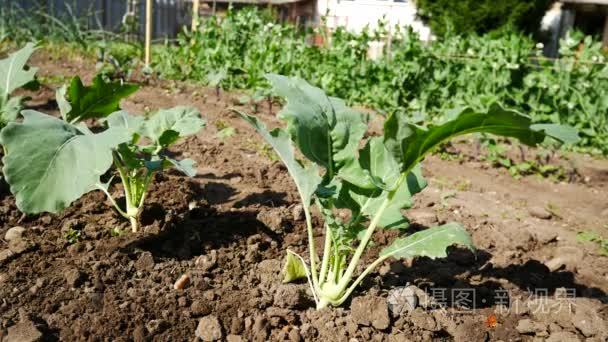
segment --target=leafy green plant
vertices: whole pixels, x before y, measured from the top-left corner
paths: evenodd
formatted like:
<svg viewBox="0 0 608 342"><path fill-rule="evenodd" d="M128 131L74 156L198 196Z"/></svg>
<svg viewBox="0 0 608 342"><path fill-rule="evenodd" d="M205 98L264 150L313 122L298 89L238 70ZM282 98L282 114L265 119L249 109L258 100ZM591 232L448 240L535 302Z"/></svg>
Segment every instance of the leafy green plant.
<svg viewBox="0 0 608 342"><path fill-rule="evenodd" d="M425 256L433 258L446 256L446 248L456 243L472 249L473 245L470 237L463 227L454 222L431 228L398 238L380 252L379 257L355 278L355 271L377 228L404 229L409 225L400 210L412 206L412 196L427 186L421 172L420 161L439 144L459 135L478 132L483 132L516 138L527 145L538 145L548 136L564 142L573 143L578 139L577 132L571 128L552 124L533 124L530 117L493 105L485 113L466 108L451 113L450 117L440 124L423 127L409 123L404 115L391 115L385 121L383 135L369 138L360 150L367 128L366 116L350 108L340 99L328 96L321 90L300 79L276 75L267 75L277 95L286 98L287 104L278 116L287 126L270 131L256 117L240 114L273 148L286 166L298 189L305 213L310 256L308 265L292 251L288 253L285 280L289 281L307 275L318 308L342 304L367 274L388 258L411 258L417 256ZM314 202L324 219L325 242L319 268L310 208ZM296 147L308 162L301 162L296 157ZM338 214L338 208L350 212L350 218Z"/></svg>
<svg viewBox="0 0 608 342"><path fill-rule="evenodd" d="M182 107L159 111L147 118L131 115L124 111L119 111L119 101L136 90L137 86L119 83L106 82L99 75L90 87L84 86L78 77L74 78L69 87L63 87L56 92L62 119L31 110L22 111L23 122L11 122L0 133L0 142L10 151L3 158L3 172L12 192L15 196L17 206L23 213L59 212L86 193L96 189L104 192L119 213L130 221L133 232L138 230L137 218L143 206L149 186L155 174L169 168L174 168L190 176L195 175L194 162L188 159L178 161L166 154L164 150L181 138L195 133L204 126L204 122L194 108ZM113 164L121 178L125 199L125 209L121 208L110 192L110 186L113 178L104 183L100 177L106 173ZM88 119L98 119L105 124L104 130L95 133L81 122Z"/></svg>
<svg viewBox="0 0 608 342"><path fill-rule="evenodd" d="M36 49L35 44L29 42L21 49L11 54L6 58L0 61L0 128L4 127L10 122L15 121L22 107L22 101L25 99L21 96L9 96L17 89L23 87L35 80L35 75L38 68L27 67L26 63Z"/></svg>

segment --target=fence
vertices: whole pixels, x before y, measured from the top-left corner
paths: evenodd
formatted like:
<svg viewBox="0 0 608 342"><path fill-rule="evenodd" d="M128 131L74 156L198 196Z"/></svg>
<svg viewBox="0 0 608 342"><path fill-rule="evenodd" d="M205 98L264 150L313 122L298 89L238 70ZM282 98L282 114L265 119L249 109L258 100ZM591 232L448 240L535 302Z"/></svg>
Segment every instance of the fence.
<svg viewBox="0 0 608 342"><path fill-rule="evenodd" d="M0 16L10 12L22 12L25 16L33 11L41 11L58 19L76 17L84 24L87 29L96 30L103 30L115 32L131 32L140 38L144 36L145 29L144 25L145 15L145 0L0 0ZM153 30L152 35L154 39L174 38L184 25L189 25L191 20L191 2L182 0L154 0L153 9Z"/></svg>

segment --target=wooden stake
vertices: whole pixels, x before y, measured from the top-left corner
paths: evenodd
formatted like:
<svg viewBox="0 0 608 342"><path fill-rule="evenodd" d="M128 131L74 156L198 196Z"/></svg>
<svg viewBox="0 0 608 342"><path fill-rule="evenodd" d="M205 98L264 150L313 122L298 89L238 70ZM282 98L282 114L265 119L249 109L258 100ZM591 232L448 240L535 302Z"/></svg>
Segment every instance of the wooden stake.
<svg viewBox="0 0 608 342"><path fill-rule="evenodd" d="M192 11L192 15L191 30L193 33L196 29L197 30L199 22L199 7L200 3L199 0L193 0Z"/></svg>
<svg viewBox="0 0 608 342"><path fill-rule="evenodd" d="M149 67L150 63L151 47L152 25L152 0L146 0L146 6L145 41L145 67Z"/></svg>

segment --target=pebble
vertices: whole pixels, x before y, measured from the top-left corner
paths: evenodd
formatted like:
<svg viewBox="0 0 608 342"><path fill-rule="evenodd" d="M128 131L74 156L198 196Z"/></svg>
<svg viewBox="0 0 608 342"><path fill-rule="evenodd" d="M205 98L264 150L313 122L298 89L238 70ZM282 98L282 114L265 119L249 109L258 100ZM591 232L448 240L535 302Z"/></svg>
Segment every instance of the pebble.
<svg viewBox="0 0 608 342"><path fill-rule="evenodd" d="M187 287L190 283L191 278L189 273L185 273L179 278L177 280L174 284L174 289L177 290L182 290Z"/></svg>
<svg viewBox="0 0 608 342"><path fill-rule="evenodd" d="M11 240L21 239L22 236L26 229L20 226L16 226L9 229L5 234L5 235L4 239L8 242L13 241Z"/></svg>
<svg viewBox="0 0 608 342"><path fill-rule="evenodd" d="M213 268L217 265L217 251L215 250L211 250L208 254L199 256L196 260L195 264L197 267L197 269L203 272L207 272Z"/></svg>
<svg viewBox="0 0 608 342"><path fill-rule="evenodd" d="M528 209L529 214L533 217L534 217L547 220L552 218L552 214L547 210L543 207L533 206Z"/></svg>
<svg viewBox="0 0 608 342"><path fill-rule="evenodd" d="M213 315L211 315L201 318L194 334L203 341L217 341L222 339L223 335L221 325L217 317Z"/></svg>

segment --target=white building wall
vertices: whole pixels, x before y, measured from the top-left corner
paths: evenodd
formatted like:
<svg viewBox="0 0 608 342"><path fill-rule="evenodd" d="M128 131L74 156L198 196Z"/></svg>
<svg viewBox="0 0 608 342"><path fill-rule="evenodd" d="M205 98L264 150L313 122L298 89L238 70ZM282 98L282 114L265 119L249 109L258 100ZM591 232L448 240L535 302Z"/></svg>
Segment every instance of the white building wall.
<svg viewBox="0 0 608 342"><path fill-rule="evenodd" d="M319 17L327 15L328 27L333 28L339 26L343 26L350 30L357 31L361 31L367 24L372 28L377 26L378 21L384 17L391 27L395 25L404 26L411 26L413 30L419 33L421 39L427 41L431 39L431 33L429 28L416 18L417 8L412 0L402 0L398 1L390 0L317 0L317 14Z"/></svg>

